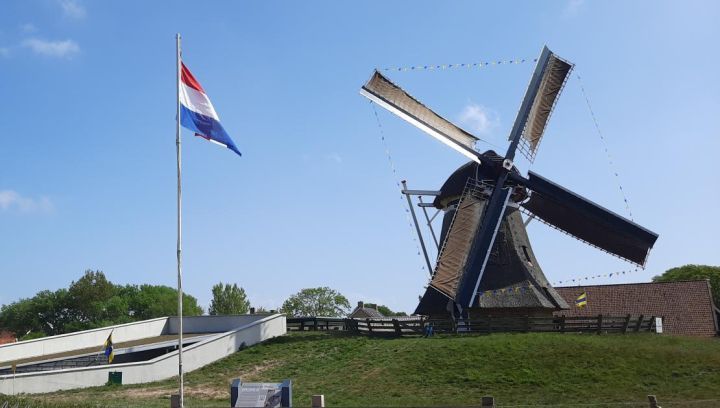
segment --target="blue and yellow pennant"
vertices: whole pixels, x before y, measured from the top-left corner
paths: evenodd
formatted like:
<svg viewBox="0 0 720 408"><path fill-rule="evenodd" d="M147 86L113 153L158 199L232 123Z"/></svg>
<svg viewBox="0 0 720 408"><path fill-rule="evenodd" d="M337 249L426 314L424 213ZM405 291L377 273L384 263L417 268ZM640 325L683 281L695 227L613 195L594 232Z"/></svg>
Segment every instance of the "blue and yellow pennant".
<svg viewBox="0 0 720 408"><path fill-rule="evenodd" d="M114 358L114 351L112 339L112 332L111 332L104 344L105 349L104 353L105 355L108 359L108 363L112 363L112 362Z"/></svg>
<svg viewBox="0 0 720 408"><path fill-rule="evenodd" d="M582 308L586 306L587 304L587 294L588 293L584 292L575 300L575 305L580 308Z"/></svg>

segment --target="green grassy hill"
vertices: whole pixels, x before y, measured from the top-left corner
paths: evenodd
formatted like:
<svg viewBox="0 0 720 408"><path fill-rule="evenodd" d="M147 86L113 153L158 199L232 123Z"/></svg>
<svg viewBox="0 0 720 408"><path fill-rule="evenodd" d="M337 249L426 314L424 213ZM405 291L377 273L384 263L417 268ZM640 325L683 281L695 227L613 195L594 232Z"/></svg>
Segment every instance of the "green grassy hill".
<svg viewBox="0 0 720 408"><path fill-rule="evenodd" d="M629 335L495 334L488 336L438 336L430 339L418 338L386 339L317 332L291 334L247 349L186 376L187 406L228 406L230 379L240 377L245 381L278 381L285 378L293 379L294 406L309 406L311 394L325 394L327 406L407 406L478 405L482 395L493 395L500 405L575 404L608 404L629 402L647 407L646 394L657 394L662 407L681 406L720 406L720 342L716 339L692 339L645 334ZM57 406L154 406L169 407L169 394L176 391L176 381L169 380L140 386L111 386L55 393L33 398L33 402ZM688 400L706 400L690 405L671 402Z"/></svg>

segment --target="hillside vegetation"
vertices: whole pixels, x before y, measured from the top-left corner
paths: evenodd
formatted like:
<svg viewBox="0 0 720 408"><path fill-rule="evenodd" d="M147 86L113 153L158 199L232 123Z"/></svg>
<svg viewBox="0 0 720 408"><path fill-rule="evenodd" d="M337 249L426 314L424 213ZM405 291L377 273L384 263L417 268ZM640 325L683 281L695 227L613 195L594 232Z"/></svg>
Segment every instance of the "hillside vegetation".
<svg viewBox="0 0 720 408"><path fill-rule="evenodd" d="M325 394L327 406L463 406L478 405L482 395L494 395L499 405L586 404L621 406L647 406L646 395L656 394L663 407L684 406L720 406L720 342L716 339L693 339L646 334L630 335L495 334L487 336L438 336L430 339L420 338L383 339L332 333L313 332L292 334L251 347L186 376L187 407L228 406L230 379L240 377L245 381L277 381L287 378L293 379L294 406L308 406L312 394ZM176 392L176 381L169 380L138 386L109 386L30 397L35 404L43 403L53 406L138 406L169 407L169 394Z"/></svg>

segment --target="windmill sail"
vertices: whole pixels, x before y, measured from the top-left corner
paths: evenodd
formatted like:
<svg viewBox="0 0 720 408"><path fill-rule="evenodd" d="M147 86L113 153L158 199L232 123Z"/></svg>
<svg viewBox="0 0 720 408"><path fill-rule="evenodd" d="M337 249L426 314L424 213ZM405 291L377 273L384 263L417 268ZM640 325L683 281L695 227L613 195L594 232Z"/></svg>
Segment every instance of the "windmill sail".
<svg viewBox="0 0 720 408"><path fill-rule="evenodd" d="M529 201L521 205L547 223L574 236L579 239L599 248L644 267L644 265L650 250L657 239L658 235L613 212L602 207L530 171L529 176L524 185L533 192Z"/></svg>
<svg viewBox="0 0 720 408"><path fill-rule="evenodd" d="M479 162L478 154L474 149L474 145L479 139L471 134L448 121L418 101L398 86L391 82L376 70L372 77L362 88L359 93L388 110L437 139L474 161Z"/></svg>
<svg viewBox="0 0 720 408"><path fill-rule="evenodd" d="M512 193L512 189L508 188L499 188L497 185L488 199L488 203L483 214L483 218L477 231L468 260L468 267L460 280L455 299L456 303L465 308L472 306L485 271L489 259L500 227L504 217L508 202Z"/></svg>
<svg viewBox="0 0 720 408"><path fill-rule="evenodd" d="M510 135L509 140L519 139L518 149L532 162L534 158L553 109L572 70L573 65L554 54L548 48L544 47L539 58Z"/></svg>
<svg viewBox="0 0 720 408"><path fill-rule="evenodd" d="M454 299L460 279L465 269L472 247L473 240L479 227L487 202L472 191L468 191L464 194L452 216L452 222L437 261L434 274L430 284L449 298Z"/></svg>

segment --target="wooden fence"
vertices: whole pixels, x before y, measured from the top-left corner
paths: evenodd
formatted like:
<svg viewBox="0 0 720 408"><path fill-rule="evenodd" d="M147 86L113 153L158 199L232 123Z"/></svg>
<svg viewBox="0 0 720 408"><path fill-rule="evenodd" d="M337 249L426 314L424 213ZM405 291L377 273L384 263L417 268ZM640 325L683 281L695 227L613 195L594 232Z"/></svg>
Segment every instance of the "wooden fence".
<svg viewBox="0 0 720 408"><path fill-rule="evenodd" d="M633 316L610 316L600 315L590 317L534 317L530 316L512 317L501 317L487 316L455 321L450 319L407 318L363 319L316 317L287 318L287 331L329 330L342 331L360 334L397 336L408 335L423 335L431 325L433 333L475 333L480 334L520 332L601 333L652 332L655 328L655 317Z"/></svg>

